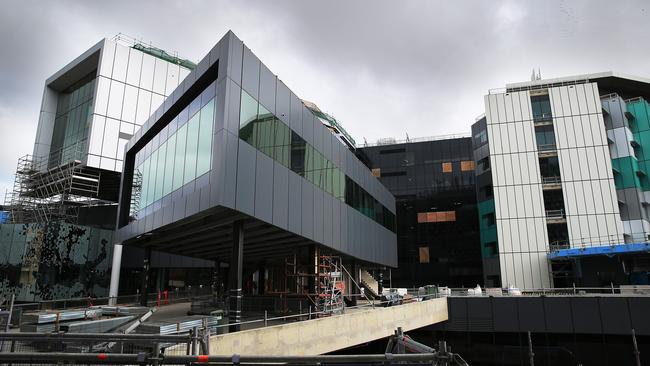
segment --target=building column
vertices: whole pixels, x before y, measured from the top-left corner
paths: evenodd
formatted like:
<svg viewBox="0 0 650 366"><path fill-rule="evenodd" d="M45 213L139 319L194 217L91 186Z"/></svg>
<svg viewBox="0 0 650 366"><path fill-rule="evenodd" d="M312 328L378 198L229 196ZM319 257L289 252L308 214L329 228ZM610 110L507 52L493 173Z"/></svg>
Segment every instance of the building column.
<svg viewBox="0 0 650 366"><path fill-rule="evenodd" d="M113 257L112 262L110 283L109 290L109 305L113 305L113 306L117 304L117 298L119 290L119 285L121 265L122 253L122 249L123 247L121 243L115 243L113 249Z"/></svg>
<svg viewBox="0 0 650 366"><path fill-rule="evenodd" d="M151 248L152 247L146 247L144 252L143 269L141 278L140 301L140 306L147 306L148 285L149 281L150 273Z"/></svg>
<svg viewBox="0 0 650 366"><path fill-rule="evenodd" d="M380 268L377 270L378 276L377 275L378 288L378 295L381 296L383 291L384 284L383 283L383 273L385 269L384 268Z"/></svg>
<svg viewBox="0 0 650 366"><path fill-rule="evenodd" d="M231 325L229 328L229 332L235 332L240 330L240 325L241 319L243 290L242 292L243 262L244 230L242 221L237 221L233 223L232 243L232 256L229 271L229 320L231 324L235 323L236 325Z"/></svg>

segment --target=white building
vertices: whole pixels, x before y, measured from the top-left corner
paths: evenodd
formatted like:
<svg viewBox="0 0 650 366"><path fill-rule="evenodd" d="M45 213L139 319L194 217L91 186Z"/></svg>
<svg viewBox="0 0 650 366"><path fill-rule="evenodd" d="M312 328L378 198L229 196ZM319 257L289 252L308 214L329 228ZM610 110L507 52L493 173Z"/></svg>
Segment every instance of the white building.
<svg viewBox="0 0 650 366"><path fill-rule="evenodd" d="M488 286L516 286L522 288L534 288L569 285L577 269L561 270L549 258L549 253L576 248L592 248L644 241L648 238L648 201L645 197L650 190L645 168L644 143L650 148L650 138L643 139L645 132L650 133L645 99L650 91L650 80L608 72L563 78L510 84L485 96L485 117L473 125L475 159L477 163L477 186L485 278Z"/></svg>
<svg viewBox="0 0 650 366"><path fill-rule="evenodd" d="M73 158L80 160L88 167L121 173L124 146L138 128L192 70L194 64L170 55L161 50L121 38L116 41L103 39L80 56L46 80L33 156L47 158L49 167Z"/></svg>

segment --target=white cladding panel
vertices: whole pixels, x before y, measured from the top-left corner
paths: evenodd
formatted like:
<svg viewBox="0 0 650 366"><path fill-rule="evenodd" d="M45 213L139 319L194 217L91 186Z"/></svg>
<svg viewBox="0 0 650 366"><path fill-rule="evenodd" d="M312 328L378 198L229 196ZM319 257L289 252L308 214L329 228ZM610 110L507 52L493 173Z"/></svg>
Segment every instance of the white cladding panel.
<svg viewBox="0 0 650 366"><path fill-rule="evenodd" d="M124 149L124 145L140 126L164 101L190 71L175 64L157 58L121 44L105 40L101 54L92 121L88 143L88 156L87 165L115 171L121 171Z"/></svg>
<svg viewBox="0 0 650 366"><path fill-rule="evenodd" d="M556 87L549 90L558 151L558 158L561 168L563 193L570 245L577 247L609 244L613 242L623 242L623 230L618 208L610 158L610 147L608 146L604 123L601 113L596 83ZM625 131L613 131L613 139L626 140Z"/></svg>

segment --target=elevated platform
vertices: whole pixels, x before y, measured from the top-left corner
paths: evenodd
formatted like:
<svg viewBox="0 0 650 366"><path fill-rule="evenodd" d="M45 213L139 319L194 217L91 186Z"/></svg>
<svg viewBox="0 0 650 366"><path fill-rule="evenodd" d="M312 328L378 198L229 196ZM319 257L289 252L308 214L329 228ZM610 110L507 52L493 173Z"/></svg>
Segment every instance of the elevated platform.
<svg viewBox="0 0 650 366"><path fill-rule="evenodd" d="M404 331L408 331L439 323L448 320L447 298L438 298L425 301L384 308L354 309L346 310L345 314L299 322L266 327L220 335L212 336L210 340L210 355L230 355L234 354L279 356L298 355L319 355L365 343L393 335L396 328L401 326Z"/></svg>
<svg viewBox="0 0 650 366"><path fill-rule="evenodd" d="M548 253L548 257L550 260L580 257L604 255L609 256L624 254L641 253L650 253L650 243L631 243L627 244L620 244L603 246L599 246L580 248L576 248L562 249Z"/></svg>

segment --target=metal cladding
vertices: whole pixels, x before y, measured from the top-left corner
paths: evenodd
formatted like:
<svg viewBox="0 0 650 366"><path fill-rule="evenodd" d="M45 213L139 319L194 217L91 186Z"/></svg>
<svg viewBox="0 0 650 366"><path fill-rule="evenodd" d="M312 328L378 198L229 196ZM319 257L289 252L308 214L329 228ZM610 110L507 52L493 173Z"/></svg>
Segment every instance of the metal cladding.
<svg viewBox="0 0 650 366"><path fill-rule="evenodd" d="M101 333L110 331L123 325L136 317L132 316L122 316L124 317L119 317L94 320L73 322L61 325L59 330L74 333Z"/></svg>
<svg viewBox="0 0 650 366"><path fill-rule="evenodd" d="M102 309L85 309L81 310L68 310L52 312L24 313L22 317L22 323L31 324L42 324L55 323L83 319L92 319L100 317L103 314Z"/></svg>
<svg viewBox="0 0 650 366"><path fill-rule="evenodd" d="M192 329L205 327L213 333L216 333L217 328L216 328L223 316L217 315L219 316L195 316L172 319L165 321L148 322L141 325L137 328L137 333L166 335L189 333Z"/></svg>

